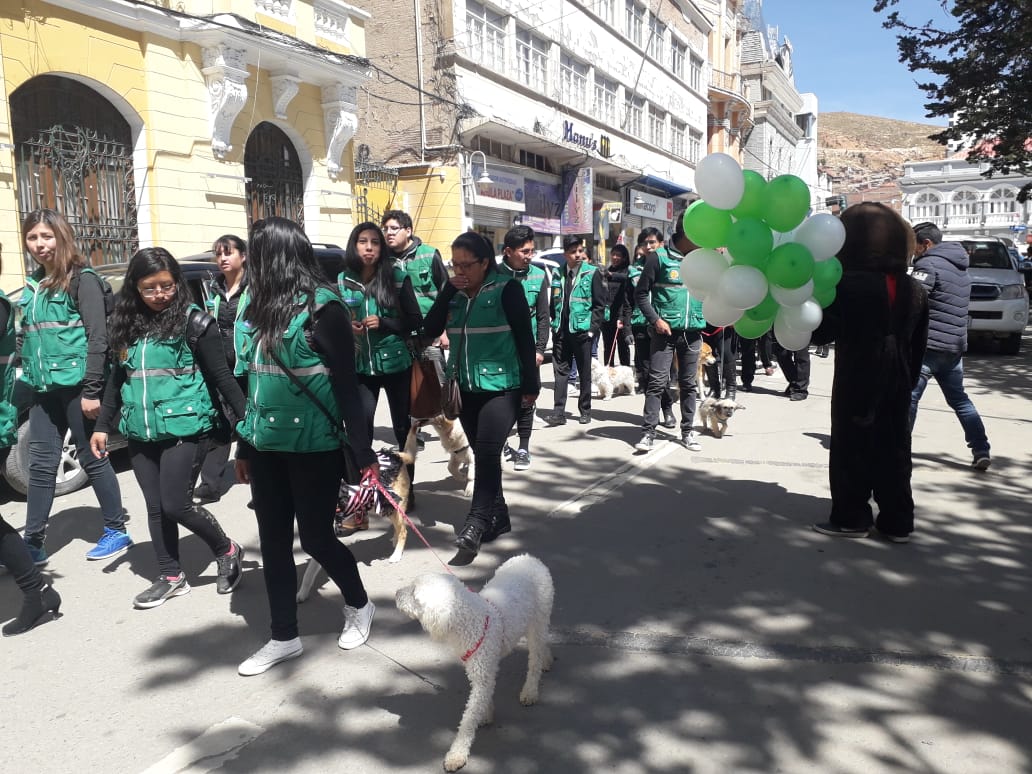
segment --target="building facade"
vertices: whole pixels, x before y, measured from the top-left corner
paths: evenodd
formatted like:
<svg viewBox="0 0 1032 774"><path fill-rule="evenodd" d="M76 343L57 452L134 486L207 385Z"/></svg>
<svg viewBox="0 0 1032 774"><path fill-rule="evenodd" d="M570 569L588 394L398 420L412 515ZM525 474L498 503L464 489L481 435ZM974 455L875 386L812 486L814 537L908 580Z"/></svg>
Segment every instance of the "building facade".
<svg viewBox="0 0 1032 774"><path fill-rule="evenodd" d="M31 210L47 206L66 214L76 231L80 250L96 264L128 259L141 246L161 245L178 257L203 252L224 232L245 235L251 221L276 214L302 222L312 241L344 243L354 222L352 140L357 124L357 89L371 77L363 39L368 13L335 0L183 0L174 6L119 0L24 0L0 10L0 72L6 97L0 112L0 239L7 249L2 285L16 288L34 267L21 248L20 221Z"/></svg>
<svg viewBox="0 0 1032 774"><path fill-rule="evenodd" d="M753 128L753 112L751 103L746 98L741 70L741 43L750 25L744 0L699 0L699 6L713 22L713 29L709 37L708 86L708 152L726 153L742 163L742 141Z"/></svg>

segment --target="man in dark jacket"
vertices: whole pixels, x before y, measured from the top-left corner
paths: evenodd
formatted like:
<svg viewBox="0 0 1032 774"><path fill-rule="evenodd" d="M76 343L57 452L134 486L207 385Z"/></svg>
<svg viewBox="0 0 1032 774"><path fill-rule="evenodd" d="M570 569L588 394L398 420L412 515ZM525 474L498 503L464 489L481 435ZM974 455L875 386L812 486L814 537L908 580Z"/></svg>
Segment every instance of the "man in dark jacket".
<svg viewBox="0 0 1032 774"><path fill-rule="evenodd" d="M909 424L913 428L920 399L931 377L935 377L949 406L954 410L964 430L967 443L973 454L973 468L984 471L991 465L990 446L981 417L964 390L962 357L967 345L967 324L971 282L968 274L969 256L960 242L943 242L941 230L932 222L924 222L913 226L917 243L912 276L926 287L929 299L929 329L927 346L918 382L912 393Z"/></svg>

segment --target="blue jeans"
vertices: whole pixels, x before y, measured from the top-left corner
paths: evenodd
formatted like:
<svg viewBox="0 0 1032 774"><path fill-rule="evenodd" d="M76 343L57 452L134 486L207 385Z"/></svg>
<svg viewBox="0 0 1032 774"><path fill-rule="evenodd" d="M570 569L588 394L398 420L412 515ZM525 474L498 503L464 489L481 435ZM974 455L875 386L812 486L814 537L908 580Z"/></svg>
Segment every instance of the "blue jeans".
<svg viewBox="0 0 1032 774"><path fill-rule="evenodd" d="M910 425L912 430L916 419L918 404L930 378L934 376L948 404L954 411L964 430L967 444L976 459L989 454L990 446L982 420L977 410L964 390L963 379L962 353L933 350L929 349L925 353L918 382L912 393L910 412Z"/></svg>

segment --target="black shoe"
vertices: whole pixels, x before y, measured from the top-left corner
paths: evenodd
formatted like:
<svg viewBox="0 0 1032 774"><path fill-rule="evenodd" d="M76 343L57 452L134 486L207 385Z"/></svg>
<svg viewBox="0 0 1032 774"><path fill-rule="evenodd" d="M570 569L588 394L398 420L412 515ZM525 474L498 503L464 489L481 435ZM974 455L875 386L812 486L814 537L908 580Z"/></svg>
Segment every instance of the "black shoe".
<svg viewBox="0 0 1032 774"><path fill-rule="evenodd" d="M865 538L869 536L870 528L846 528L828 521L829 522L816 523L812 524L812 529L821 534L835 537L854 538Z"/></svg>
<svg viewBox="0 0 1032 774"><path fill-rule="evenodd" d="M134 607L138 609L150 609L162 605L168 599L190 593L191 589L186 579L185 574L181 572L177 577L161 576L149 587L134 598Z"/></svg>
<svg viewBox="0 0 1032 774"><path fill-rule="evenodd" d="M25 633L40 624L58 617L61 599L57 592L50 585L45 585L42 589L28 593L24 597L21 610L17 618L5 625L1 630L4 637L13 636Z"/></svg>
<svg viewBox="0 0 1032 774"><path fill-rule="evenodd" d="M807 399L808 395L807 391L797 391L790 393L789 397L791 401L801 401Z"/></svg>
<svg viewBox="0 0 1032 774"><path fill-rule="evenodd" d="M511 461L514 459L516 452L507 442L503 447L502 454L502 459L506 461Z"/></svg>
<svg viewBox="0 0 1032 774"><path fill-rule="evenodd" d="M496 509L492 516L492 520L488 529L484 533L481 539L480 543L489 543L493 541L501 535L511 531L511 524L507 505L503 504Z"/></svg>
<svg viewBox="0 0 1032 774"><path fill-rule="evenodd" d="M233 591L240 582L242 575L242 569L241 565L244 555L244 548L236 542L231 542L235 552L231 554L225 554L216 558L218 570L216 586L218 594L227 594Z"/></svg>
<svg viewBox="0 0 1032 774"><path fill-rule="evenodd" d="M578 421L580 425L589 424L591 420L590 412L584 412L580 414Z"/></svg>
<svg viewBox="0 0 1032 774"><path fill-rule="evenodd" d="M216 491L205 484L201 484L195 488L193 496L193 502L199 505L217 502L221 499L221 495Z"/></svg>
<svg viewBox="0 0 1032 774"><path fill-rule="evenodd" d="M677 421L672 410L668 409L663 412L664 415L661 424L664 428L671 429L675 428L677 425Z"/></svg>
<svg viewBox="0 0 1032 774"><path fill-rule="evenodd" d="M421 431L417 431L416 438L417 451L424 451L426 441L429 439L429 435L426 433Z"/></svg>
<svg viewBox="0 0 1032 774"><path fill-rule="evenodd" d="M567 420L564 412L557 411L545 416L544 421L551 426L558 426L566 424Z"/></svg>
<svg viewBox="0 0 1032 774"><path fill-rule="evenodd" d="M741 389L745 392L752 392L753 388L751 383L749 384L743 384Z"/></svg>
<svg viewBox="0 0 1032 774"><path fill-rule="evenodd" d="M468 522L460 532L453 544L458 548L476 554L479 550L485 530L483 526L478 522Z"/></svg>

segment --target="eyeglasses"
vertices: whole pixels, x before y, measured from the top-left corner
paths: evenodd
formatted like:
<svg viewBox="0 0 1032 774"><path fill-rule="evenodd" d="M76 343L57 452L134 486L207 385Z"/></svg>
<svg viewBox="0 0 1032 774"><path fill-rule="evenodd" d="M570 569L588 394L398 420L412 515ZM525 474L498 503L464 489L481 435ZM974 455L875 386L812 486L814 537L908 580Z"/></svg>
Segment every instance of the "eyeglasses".
<svg viewBox="0 0 1032 774"><path fill-rule="evenodd" d="M394 225L392 226L385 226L383 230L386 233L395 233L404 230L403 226Z"/></svg>
<svg viewBox="0 0 1032 774"><path fill-rule="evenodd" d="M140 295L144 298L151 299L156 297L159 295L173 295L177 292L177 287L174 283L170 283L148 288L138 288Z"/></svg>
<svg viewBox="0 0 1032 774"><path fill-rule="evenodd" d="M455 270L464 272L469 270L471 267L480 265L483 262L479 261L474 261L470 262L453 262L452 266Z"/></svg>

